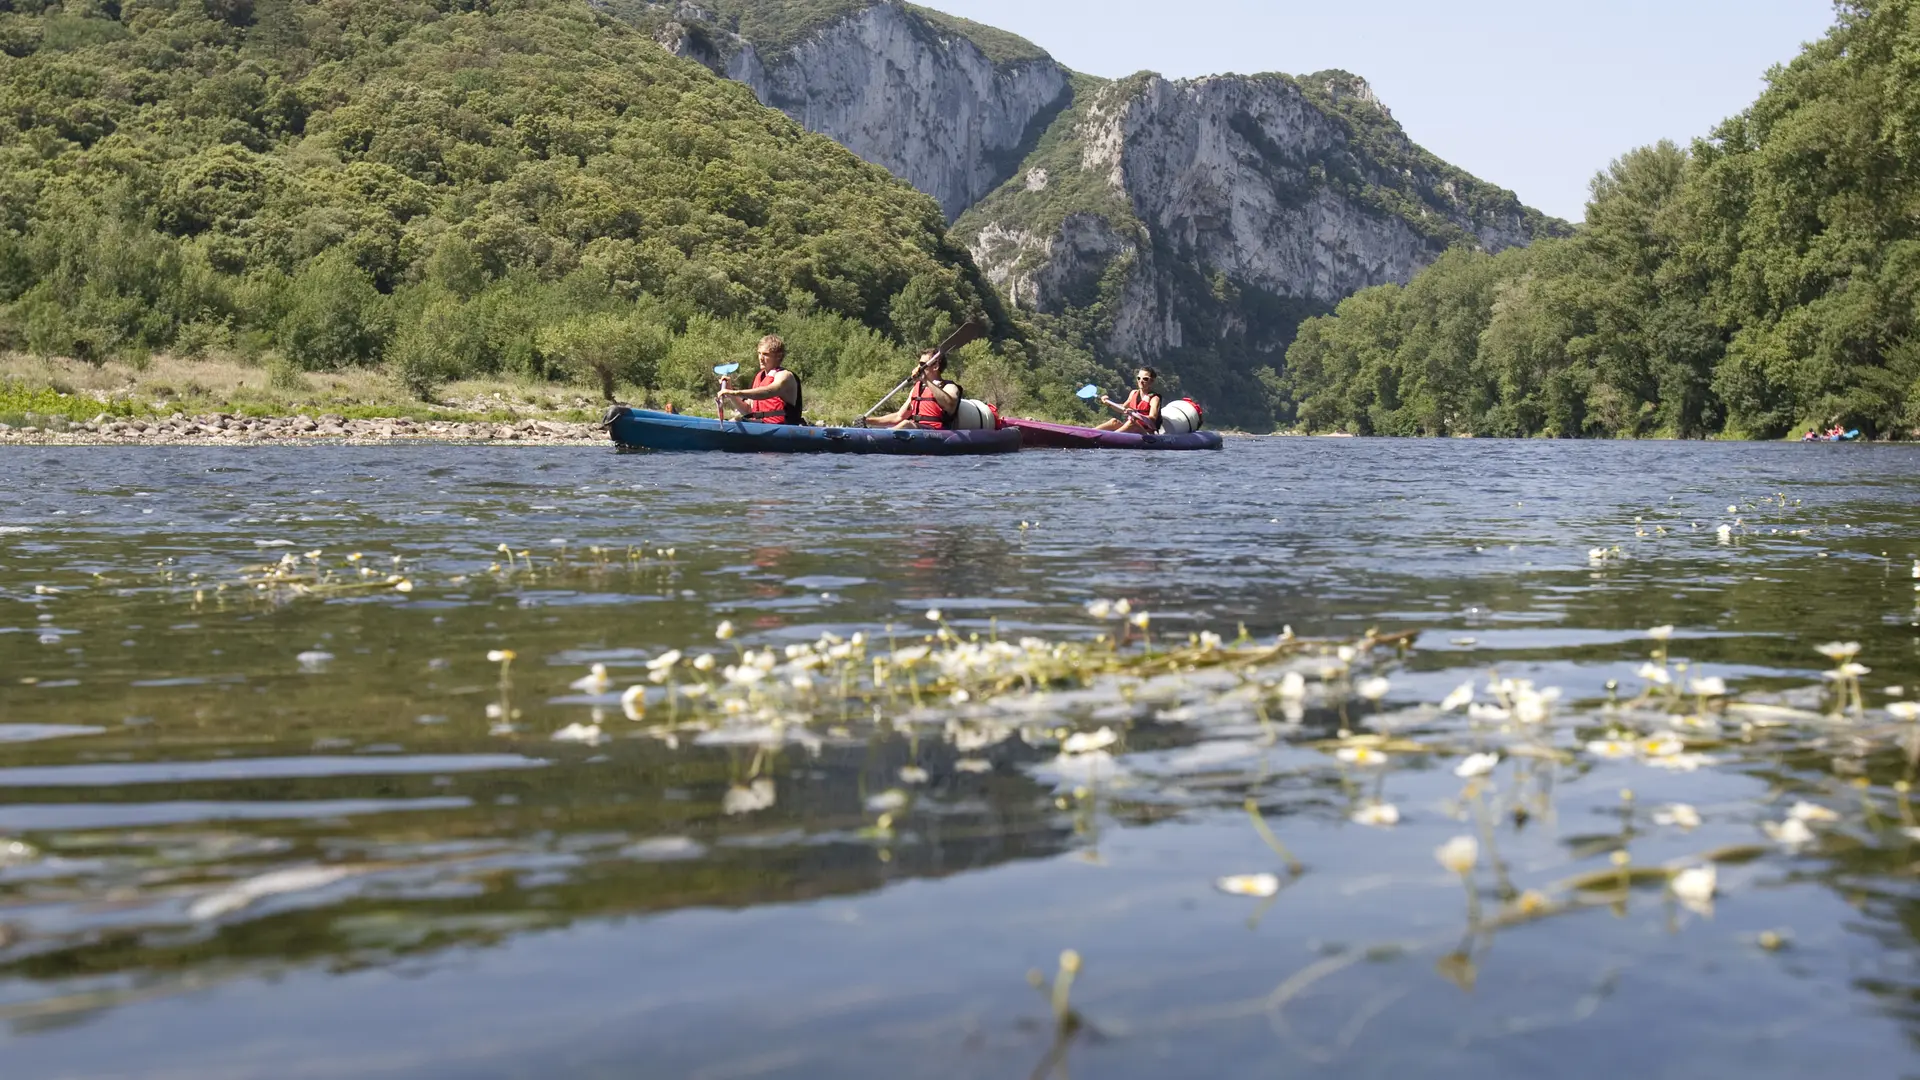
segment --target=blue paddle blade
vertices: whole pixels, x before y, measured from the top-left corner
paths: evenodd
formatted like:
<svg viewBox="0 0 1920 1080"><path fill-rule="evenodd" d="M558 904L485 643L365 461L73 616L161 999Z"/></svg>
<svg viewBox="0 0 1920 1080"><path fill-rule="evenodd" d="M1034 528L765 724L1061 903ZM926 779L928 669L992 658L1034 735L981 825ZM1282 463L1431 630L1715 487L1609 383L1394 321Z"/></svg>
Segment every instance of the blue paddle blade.
<svg viewBox="0 0 1920 1080"><path fill-rule="evenodd" d="M723 376L732 374L738 371L740 366L737 362L728 364L720 365L713 368L714 374Z"/></svg>
<svg viewBox="0 0 1920 1080"><path fill-rule="evenodd" d="M1099 388L1091 384L1083 387L1076 392L1076 396L1084 400L1091 400L1099 396L1101 392Z"/></svg>

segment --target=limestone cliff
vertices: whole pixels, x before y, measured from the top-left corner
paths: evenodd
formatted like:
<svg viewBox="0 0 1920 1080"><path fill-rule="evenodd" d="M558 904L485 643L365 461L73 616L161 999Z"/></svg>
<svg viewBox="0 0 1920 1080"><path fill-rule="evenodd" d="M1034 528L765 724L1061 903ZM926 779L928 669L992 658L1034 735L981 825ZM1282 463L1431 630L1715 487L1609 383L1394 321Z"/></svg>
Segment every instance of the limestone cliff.
<svg viewBox="0 0 1920 1080"><path fill-rule="evenodd" d="M1079 313L1096 352L1119 362L1142 362L1194 348L1232 352L1235 367L1276 362L1299 320L1367 286L1406 280L1454 243L1469 242L1496 251L1563 227L1522 206L1513 195L1452 168L1413 144L1361 79L1337 71L1297 79L1277 74L1170 81L1151 75L1081 88L1081 101L1057 120L1021 173L956 224L985 273L1015 305L1047 314Z"/></svg>
<svg viewBox="0 0 1920 1080"><path fill-rule="evenodd" d="M649 29L664 47L750 86L762 102L781 109L811 131L822 133L935 197L950 221L1013 175L1031 141L1067 103L1068 72L1044 53L1012 35L892 0L855 0L810 8L807 16L776 20L781 6L752 0L710 0L711 5L604 2L604 6Z"/></svg>

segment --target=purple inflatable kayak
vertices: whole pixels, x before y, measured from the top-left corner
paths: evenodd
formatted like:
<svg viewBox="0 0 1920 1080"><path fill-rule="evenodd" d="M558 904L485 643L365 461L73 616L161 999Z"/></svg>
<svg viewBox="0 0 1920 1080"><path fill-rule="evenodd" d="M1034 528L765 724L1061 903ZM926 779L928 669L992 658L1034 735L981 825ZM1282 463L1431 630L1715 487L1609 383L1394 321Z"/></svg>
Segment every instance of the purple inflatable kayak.
<svg viewBox="0 0 1920 1080"><path fill-rule="evenodd" d="M1125 433L1022 419L1006 419L1004 425L1021 431L1023 448L1043 448L1130 449L1141 450L1220 450L1224 445L1220 434L1205 430L1181 434L1149 434Z"/></svg>

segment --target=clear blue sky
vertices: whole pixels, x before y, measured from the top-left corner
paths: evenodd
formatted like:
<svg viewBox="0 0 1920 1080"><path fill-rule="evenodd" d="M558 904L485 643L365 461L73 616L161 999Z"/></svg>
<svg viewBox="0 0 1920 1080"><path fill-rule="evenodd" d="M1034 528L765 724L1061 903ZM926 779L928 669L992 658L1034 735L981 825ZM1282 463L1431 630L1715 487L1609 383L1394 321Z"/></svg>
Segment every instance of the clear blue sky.
<svg viewBox="0 0 1920 1080"><path fill-rule="evenodd" d="M1149 69L1170 77L1274 71L1298 74L1338 67L1366 77L1413 139L1453 164L1517 192L1526 203L1569 220L1580 220L1591 175L1626 150L1667 137L1685 143L1747 106L1763 88L1766 69L1789 60L1833 23L1828 0L1350 0L919 0L932 7L1024 35L1076 70L1111 78Z"/></svg>

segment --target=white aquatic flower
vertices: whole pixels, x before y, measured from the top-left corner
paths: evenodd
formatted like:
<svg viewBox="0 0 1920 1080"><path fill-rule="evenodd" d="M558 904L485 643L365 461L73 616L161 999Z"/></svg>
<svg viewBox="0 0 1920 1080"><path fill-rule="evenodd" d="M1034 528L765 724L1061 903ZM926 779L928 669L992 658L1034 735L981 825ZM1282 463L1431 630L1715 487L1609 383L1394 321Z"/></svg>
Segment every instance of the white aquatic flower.
<svg viewBox="0 0 1920 1080"><path fill-rule="evenodd" d="M1606 562L1607 556L1607 549L1600 547L1589 548L1588 555L1590 562L1598 564Z"/></svg>
<svg viewBox="0 0 1920 1080"><path fill-rule="evenodd" d="M1499 705L1475 703L1468 706L1467 714L1470 720L1481 722L1498 723L1512 719L1511 711Z"/></svg>
<svg viewBox="0 0 1920 1080"><path fill-rule="evenodd" d="M735 629L731 621L724 620L716 626L715 635L716 639L721 640L726 640L731 639L734 635Z"/></svg>
<svg viewBox="0 0 1920 1080"><path fill-rule="evenodd" d="M1113 603L1107 600L1102 599L1089 602L1086 606L1087 613L1093 618L1103 620L1111 617L1113 610Z"/></svg>
<svg viewBox="0 0 1920 1080"><path fill-rule="evenodd" d="M647 662L646 666L649 671L659 672L668 670L678 665L683 658L683 653L679 650L671 650Z"/></svg>
<svg viewBox="0 0 1920 1080"><path fill-rule="evenodd" d="M811 676L803 672L792 677L790 684L794 690L804 693L810 693L815 687L815 682Z"/></svg>
<svg viewBox="0 0 1920 1080"><path fill-rule="evenodd" d="M1675 873L1670 880L1670 888L1677 898L1692 907L1709 905L1718 885L1716 867L1710 864L1702 867L1691 867Z"/></svg>
<svg viewBox="0 0 1920 1080"><path fill-rule="evenodd" d="M711 654L700 654L691 664L696 670L704 673L712 671L716 665L715 657Z"/></svg>
<svg viewBox="0 0 1920 1080"><path fill-rule="evenodd" d="M926 611L926 617L928 621L937 623L942 621L943 613L941 609L937 608L931 608Z"/></svg>
<svg viewBox="0 0 1920 1080"><path fill-rule="evenodd" d="M1341 645L1336 650L1336 655L1339 661L1343 664L1351 664L1358 655L1358 650L1354 647L1350 645Z"/></svg>
<svg viewBox="0 0 1920 1080"><path fill-rule="evenodd" d="M1858 654L1861 647L1858 642L1840 642L1836 641L1823 644L1815 647L1817 652L1837 662L1850 660Z"/></svg>
<svg viewBox="0 0 1920 1080"><path fill-rule="evenodd" d="M1337 759L1345 763L1361 767L1376 767L1385 765L1389 759L1387 754L1371 747L1361 746L1341 747L1335 754Z"/></svg>
<svg viewBox="0 0 1920 1080"><path fill-rule="evenodd" d="M1470 873L1478 861L1479 847L1477 840L1471 836L1457 836L1435 850L1435 857L1441 865L1453 873L1464 876Z"/></svg>
<svg viewBox="0 0 1920 1080"><path fill-rule="evenodd" d="M1652 639L1663 643L1671 639L1675 628L1670 624L1651 628L1647 632L1648 636Z"/></svg>
<svg viewBox="0 0 1920 1080"><path fill-rule="evenodd" d="M1378 702L1386 696L1390 688L1390 681L1383 677L1373 677L1360 682L1355 689L1357 694L1363 699L1374 702Z"/></svg>
<svg viewBox="0 0 1920 1080"><path fill-rule="evenodd" d="M1209 631L1202 631L1199 636L1200 648L1204 651L1213 651L1222 647L1225 641L1219 634Z"/></svg>
<svg viewBox="0 0 1920 1080"><path fill-rule="evenodd" d="M908 765L901 768L897 774L903 784L918 785L928 783L929 775L926 769L918 766Z"/></svg>
<svg viewBox="0 0 1920 1080"><path fill-rule="evenodd" d="M604 663L596 663L591 666L589 674L571 683L570 688L596 695L605 693L611 686L612 682Z"/></svg>
<svg viewBox="0 0 1920 1080"><path fill-rule="evenodd" d="M1798 847L1812 842L1815 838L1814 834L1807 824L1799 818L1790 817L1781 822L1766 821L1762 823L1762 830L1774 841L1788 847Z"/></svg>
<svg viewBox="0 0 1920 1080"><path fill-rule="evenodd" d="M1123 598L1114 602L1112 606L1113 613L1118 616L1124 617L1130 614L1132 610L1131 600Z"/></svg>
<svg viewBox="0 0 1920 1080"><path fill-rule="evenodd" d="M1455 769L1453 774L1463 779L1471 779L1489 774L1494 771L1501 759L1499 753L1484 752L1468 755Z"/></svg>
<svg viewBox="0 0 1920 1080"><path fill-rule="evenodd" d="M1888 714L1898 720L1909 721L1920 719L1920 703L1902 701L1889 704L1885 707Z"/></svg>
<svg viewBox="0 0 1920 1080"><path fill-rule="evenodd" d="M1646 764L1653 767L1676 772L1693 772L1706 765L1712 764L1714 759L1700 753L1679 753L1666 756L1653 757L1646 759Z"/></svg>
<svg viewBox="0 0 1920 1080"><path fill-rule="evenodd" d="M1269 873L1227 876L1216 879L1215 886L1218 890L1233 895L1266 898L1276 895L1282 884L1276 875Z"/></svg>
<svg viewBox="0 0 1920 1080"><path fill-rule="evenodd" d="M1795 803L1788 811L1788 818L1804 822L1832 822L1840 820L1840 815L1832 809L1802 800Z"/></svg>
<svg viewBox="0 0 1920 1080"><path fill-rule="evenodd" d="M1732 536L1732 526L1725 524L1721 524L1716 530L1718 541L1722 544L1730 544Z"/></svg>
<svg viewBox="0 0 1920 1080"><path fill-rule="evenodd" d="M1074 733L1061 743L1061 752L1066 755L1082 754L1105 749L1117 742L1118 736L1108 727L1102 727L1097 731L1089 733Z"/></svg>
<svg viewBox="0 0 1920 1080"><path fill-rule="evenodd" d="M993 768L991 761L975 758L961 758L955 762L955 768L958 772L980 774L991 772Z"/></svg>
<svg viewBox="0 0 1920 1080"><path fill-rule="evenodd" d="M490 650L487 654L487 661L494 663L503 663L515 659L517 654L511 650Z"/></svg>
<svg viewBox="0 0 1920 1080"><path fill-rule="evenodd" d="M1548 717L1552 704L1561 697L1561 689L1551 687L1537 691L1531 683L1524 680L1515 685L1512 697L1514 718L1523 724L1542 724Z"/></svg>
<svg viewBox="0 0 1920 1080"><path fill-rule="evenodd" d="M752 686L765 678L767 673L756 666L745 664L736 666L730 665L724 669L723 676L730 684L742 686Z"/></svg>
<svg viewBox="0 0 1920 1080"><path fill-rule="evenodd" d="M955 689L949 697L950 704L961 705L968 703L971 699L971 693L964 689Z"/></svg>
<svg viewBox="0 0 1920 1080"><path fill-rule="evenodd" d="M1474 698L1474 684L1470 681L1460 685L1447 695L1441 703L1440 707L1443 712L1450 712L1470 705Z"/></svg>
<svg viewBox="0 0 1920 1080"><path fill-rule="evenodd" d="M1306 682L1303 675L1296 671L1288 671L1282 676L1278 686L1278 693L1283 700L1297 702L1304 698L1306 691Z"/></svg>
<svg viewBox="0 0 1920 1080"><path fill-rule="evenodd" d="M332 654L324 651L310 650L298 654L295 658L302 668L309 671L317 671L323 668L336 657Z"/></svg>
<svg viewBox="0 0 1920 1080"><path fill-rule="evenodd" d="M1136 628L1144 630L1149 627L1151 619L1150 613L1143 611L1132 615L1129 619L1130 624Z"/></svg>
<svg viewBox="0 0 1920 1080"><path fill-rule="evenodd" d="M1871 668L1856 662L1848 662L1839 668L1840 673L1851 678L1859 678L1871 673Z"/></svg>
<svg viewBox="0 0 1920 1080"><path fill-rule="evenodd" d="M621 696L621 702L622 710L629 720L637 722L644 719L645 711L645 688L637 685L627 689Z"/></svg>
<svg viewBox="0 0 1920 1080"><path fill-rule="evenodd" d="M1696 808L1688 804L1676 803L1654 813L1653 819L1656 824L1690 830L1701 826L1702 819Z"/></svg>
<svg viewBox="0 0 1920 1080"><path fill-rule="evenodd" d="M1729 691L1724 679L1717 677L1702 678L1690 680L1689 685L1690 692L1700 697L1722 697L1727 695Z"/></svg>
<svg viewBox="0 0 1920 1080"><path fill-rule="evenodd" d="M1357 810L1351 816L1351 820L1359 824L1377 827L1392 827L1400 821L1400 813L1393 804L1382 802L1371 802Z"/></svg>
<svg viewBox="0 0 1920 1080"><path fill-rule="evenodd" d="M891 658L894 664L903 667L909 667L923 661L929 656L931 651L927 645L918 645L894 651Z"/></svg>
<svg viewBox="0 0 1920 1080"><path fill-rule="evenodd" d="M1636 751L1633 743L1619 739L1589 741L1585 746L1586 753L1608 760L1618 760L1632 757Z"/></svg>
<svg viewBox="0 0 1920 1080"><path fill-rule="evenodd" d="M557 742L570 742L593 746L599 745L603 740L602 729L596 724L572 723L553 734L552 739Z"/></svg>
<svg viewBox="0 0 1920 1080"><path fill-rule="evenodd" d="M723 813L734 816L752 813L767 809L775 804L777 794L774 781L764 778L755 781L749 786L733 785L723 797L722 806Z"/></svg>
<svg viewBox="0 0 1920 1080"><path fill-rule="evenodd" d="M1651 663L1644 663L1636 672L1637 676L1651 683L1661 686L1669 685L1672 680L1670 673L1662 666Z"/></svg>
<svg viewBox="0 0 1920 1080"><path fill-rule="evenodd" d="M1650 758L1657 758L1674 756L1685 752L1685 743L1680 739L1668 733L1659 733L1640 740L1639 749L1642 754Z"/></svg>

